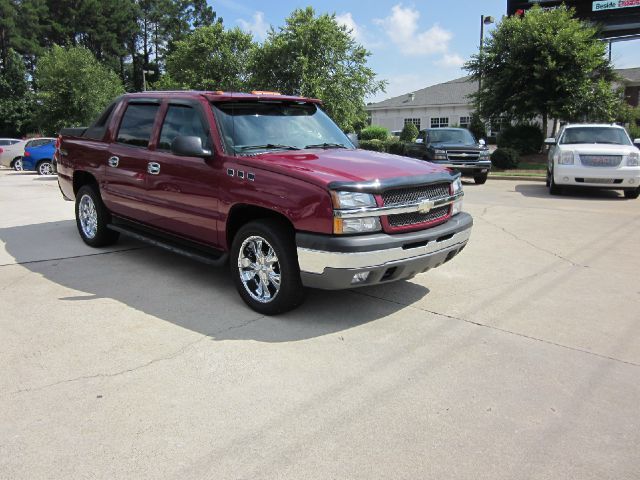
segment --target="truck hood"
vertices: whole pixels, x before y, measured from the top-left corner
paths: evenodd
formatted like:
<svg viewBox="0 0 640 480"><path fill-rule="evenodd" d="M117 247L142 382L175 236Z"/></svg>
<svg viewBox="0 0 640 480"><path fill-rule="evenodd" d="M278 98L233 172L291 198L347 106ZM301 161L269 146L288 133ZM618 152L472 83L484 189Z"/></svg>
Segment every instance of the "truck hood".
<svg viewBox="0 0 640 480"><path fill-rule="evenodd" d="M251 167L265 169L293 177L327 188L331 182L372 182L401 177L414 177L420 175L441 174L449 171L445 168L426 161L384 153L362 150L333 149L327 150L316 149L299 151L272 152L251 156L235 157L235 162Z"/></svg>
<svg viewBox="0 0 640 480"><path fill-rule="evenodd" d="M579 154L625 155L638 150L632 145L604 144L600 143L601 144L566 144L560 145L560 149L564 151L573 151Z"/></svg>

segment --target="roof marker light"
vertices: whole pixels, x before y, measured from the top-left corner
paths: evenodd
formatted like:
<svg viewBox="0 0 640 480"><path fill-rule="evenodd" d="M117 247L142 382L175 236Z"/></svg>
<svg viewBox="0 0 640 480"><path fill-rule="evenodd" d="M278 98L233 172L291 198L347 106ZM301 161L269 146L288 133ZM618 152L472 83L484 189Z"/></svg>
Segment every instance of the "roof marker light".
<svg viewBox="0 0 640 480"><path fill-rule="evenodd" d="M281 93L280 92L272 91L267 91L255 90L250 92L252 93L250 94L259 95L281 95Z"/></svg>

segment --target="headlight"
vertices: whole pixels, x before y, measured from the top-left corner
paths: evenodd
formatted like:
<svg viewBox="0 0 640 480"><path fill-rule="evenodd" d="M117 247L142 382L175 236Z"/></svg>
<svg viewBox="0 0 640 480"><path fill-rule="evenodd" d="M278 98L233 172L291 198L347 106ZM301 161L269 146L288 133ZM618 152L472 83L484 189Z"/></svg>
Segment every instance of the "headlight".
<svg viewBox="0 0 640 480"><path fill-rule="evenodd" d="M434 159L437 160L446 160L447 158L446 150L439 149L435 149L434 152Z"/></svg>
<svg viewBox="0 0 640 480"><path fill-rule="evenodd" d="M366 233L370 233L379 231L382 229L379 217L366 217L364 218L350 218L348 219L334 218L334 234L345 234Z"/></svg>
<svg viewBox="0 0 640 480"><path fill-rule="evenodd" d="M640 166L640 154L636 152L633 152L628 155L627 161L627 165L630 166Z"/></svg>
<svg viewBox="0 0 640 480"><path fill-rule="evenodd" d="M483 159L489 159L490 155L489 151L487 150L480 152L480 158Z"/></svg>
<svg viewBox="0 0 640 480"><path fill-rule="evenodd" d="M463 211L463 197L461 196L453 203L452 210L452 216L457 214ZM462 183L460 177L459 177L453 181L452 186L453 194L455 195L463 192Z"/></svg>
<svg viewBox="0 0 640 480"><path fill-rule="evenodd" d="M558 164L565 165L570 165L574 164L574 152L572 151L562 151L558 160Z"/></svg>
<svg viewBox="0 0 640 480"><path fill-rule="evenodd" d="M377 205L373 195L366 193L356 192L334 191L332 194L332 198L335 209L349 209L365 207L376 207Z"/></svg>

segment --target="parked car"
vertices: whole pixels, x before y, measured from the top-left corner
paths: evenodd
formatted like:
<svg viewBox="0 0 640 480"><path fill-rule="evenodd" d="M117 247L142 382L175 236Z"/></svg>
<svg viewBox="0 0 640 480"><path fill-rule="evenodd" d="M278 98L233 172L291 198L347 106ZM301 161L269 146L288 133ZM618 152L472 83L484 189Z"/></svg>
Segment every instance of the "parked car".
<svg viewBox="0 0 640 480"><path fill-rule="evenodd" d="M462 210L462 186L458 175L438 165L397 156L355 149L347 137L323 111L318 100L259 91L248 94L217 92L146 92L121 96L89 129L62 129L57 154L59 188L66 199L75 201L77 226L82 241L95 248L114 243L122 233L218 266L228 262L235 286L245 303L263 315L288 311L303 302L304 288L341 289L384 283L409 278L449 261L465 247L471 232L473 218Z"/></svg>
<svg viewBox="0 0 640 480"><path fill-rule="evenodd" d="M416 141L407 144L406 149L407 155L442 165L459 172L465 177L473 177L476 184L482 184L486 182L491 166L489 150L482 139L478 141L469 130L461 128L433 128L420 131Z"/></svg>
<svg viewBox="0 0 640 480"><path fill-rule="evenodd" d="M626 198L635 199L640 195L640 150L634 146L625 129L617 125L597 124L570 124L563 127L555 138L549 138L544 141L549 146L547 176L547 185L551 194L556 195L561 194L564 186L578 186L604 188L622 190Z"/></svg>
<svg viewBox="0 0 640 480"><path fill-rule="evenodd" d="M26 144L22 161L22 169L26 171L37 171L39 175L51 175L55 173L54 164L54 158L56 138L43 137L29 140Z"/></svg>
<svg viewBox="0 0 640 480"><path fill-rule="evenodd" d="M21 170L21 159L23 155L26 142L25 140L6 138L0 138L0 165L18 170Z"/></svg>

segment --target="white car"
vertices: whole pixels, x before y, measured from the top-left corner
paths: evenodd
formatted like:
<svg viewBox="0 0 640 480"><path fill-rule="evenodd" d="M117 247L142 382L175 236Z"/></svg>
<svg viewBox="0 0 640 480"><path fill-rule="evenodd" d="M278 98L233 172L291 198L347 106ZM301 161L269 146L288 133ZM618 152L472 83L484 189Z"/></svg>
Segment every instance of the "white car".
<svg viewBox="0 0 640 480"><path fill-rule="evenodd" d="M622 190L626 198L634 199L640 197L640 150L632 144L640 142L637 138L633 143L625 129L617 125L603 124L570 124L562 128L556 137L546 139L545 143L551 146L548 154L547 185L551 194L556 195L561 194L563 186L584 186Z"/></svg>
<svg viewBox="0 0 640 480"><path fill-rule="evenodd" d="M18 170L21 170L21 158L23 157L26 140L7 138L0 138L0 165Z"/></svg>

